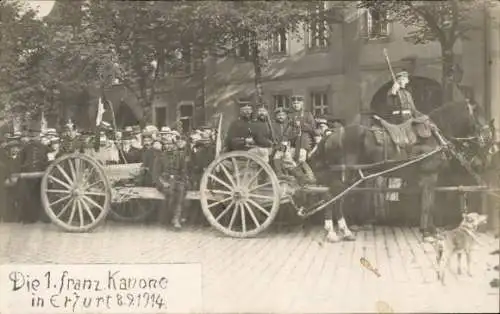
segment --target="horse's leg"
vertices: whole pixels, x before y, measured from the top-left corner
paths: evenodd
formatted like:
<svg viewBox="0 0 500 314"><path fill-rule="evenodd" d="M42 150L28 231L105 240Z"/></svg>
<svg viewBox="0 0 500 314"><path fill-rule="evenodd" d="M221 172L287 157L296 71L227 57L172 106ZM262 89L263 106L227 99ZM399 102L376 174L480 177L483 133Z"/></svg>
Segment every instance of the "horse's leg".
<svg viewBox="0 0 500 314"><path fill-rule="evenodd" d="M435 231L433 219L433 209L435 198L435 193L434 188L437 182L437 173L428 173L422 175L420 179L420 186L422 190L421 195L421 207L420 228L423 234L424 238L432 235Z"/></svg>
<svg viewBox="0 0 500 314"><path fill-rule="evenodd" d="M375 218L378 223L385 221L386 217L387 217L386 210L385 206L386 206L385 198L386 194L383 192L374 192L372 193L368 193L368 194L372 200L373 198L373 204L374 208ZM385 178L380 176L380 177L375 178L372 182L372 187L377 188L381 188L385 187Z"/></svg>
<svg viewBox="0 0 500 314"><path fill-rule="evenodd" d="M350 229L348 227L346 221L344 217L343 208L344 204L344 200L342 197L338 202L338 204L335 204L335 214L337 218L337 221L339 230L342 234L344 240L350 241L354 241L356 239L354 235Z"/></svg>
<svg viewBox="0 0 500 314"><path fill-rule="evenodd" d="M327 233L326 238L328 242L339 242L340 240L334 228L333 223L334 207L335 209L336 204L332 204L328 206L327 207L324 212L324 228Z"/></svg>

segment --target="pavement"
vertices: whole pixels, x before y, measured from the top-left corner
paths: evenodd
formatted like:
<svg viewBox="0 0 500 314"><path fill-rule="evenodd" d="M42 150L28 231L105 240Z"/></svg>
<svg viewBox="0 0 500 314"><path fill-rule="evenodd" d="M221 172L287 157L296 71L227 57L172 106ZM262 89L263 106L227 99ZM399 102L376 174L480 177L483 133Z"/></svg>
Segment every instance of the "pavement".
<svg viewBox="0 0 500 314"><path fill-rule="evenodd" d="M473 257L473 276L455 275L456 259L452 260L452 266L447 275L447 286L442 286L436 279L434 268L435 255L431 246L422 242L416 228L386 227L379 226L359 229L356 242L327 243L322 228L279 230L271 230L254 239L231 239L207 227L192 227L179 232L155 225L133 224L120 224L109 221L92 232L83 234L65 233L50 224L30 224L0 223L0 263L153 263L190 262L202 264L203 313L250 313L277 312L281 313L416 312L499 312L500 290L489 287L489 282L500 273L491 269L498 263L499 256L489 254L499 247L498 239L486 234L480 234L481 246L476 247ZM380 278L360 264L359 260L363 257L379 270Z"/></svg>

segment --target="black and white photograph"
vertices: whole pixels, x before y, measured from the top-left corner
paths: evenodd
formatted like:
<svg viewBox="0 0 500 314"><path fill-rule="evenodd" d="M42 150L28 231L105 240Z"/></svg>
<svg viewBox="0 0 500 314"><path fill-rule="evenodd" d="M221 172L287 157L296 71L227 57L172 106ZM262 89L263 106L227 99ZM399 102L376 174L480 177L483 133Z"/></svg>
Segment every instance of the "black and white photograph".
<svg viewBox="0 0 500 314"><path fill-rule="evenodd" d="M499 313L500 303L500 2L492 0L405 1L393 0L325 1L216 1L0 0L0 314L117 313Z"/></svg>

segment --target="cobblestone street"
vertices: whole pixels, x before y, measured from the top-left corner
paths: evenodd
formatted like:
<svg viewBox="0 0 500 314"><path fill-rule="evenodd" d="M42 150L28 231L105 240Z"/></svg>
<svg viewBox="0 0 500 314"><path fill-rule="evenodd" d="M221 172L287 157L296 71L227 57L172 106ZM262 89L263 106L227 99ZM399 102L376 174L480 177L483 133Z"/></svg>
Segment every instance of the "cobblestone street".
<svg viewBox="0 0 500 314"><path fill-rule="evenodd" d="M498 247L498 241L487 235L481 234L482 246L476 248L473 257L473 277L455 275L456 259L451 260L453 272L449 270L447 286L443 287L436 281L432 263L435 258L432 247L422 243L416 229L392 227L365 228L357 232L358 242L326 243L321 228L315 227L306 231L299 229L287 232L274 230L254 239L235 239L224 237L208 228L191 228L179 233L157 226L145 225L123 225L109 222L89 234L75 234L63 233L50 224L23 225L19 224L0 224L0 263L167 263L184 262L201 263L203 271L203 295L204 311L213 313L258 312L318 313L323 312L377 312L377 301L386 302L394 312L499 312L499 291L489 287L489 281L499 273L489 269L498 262L498 256L488 254ZM379 278L362 267L359 260L363 256L378 268L382 276Z"/></svg>

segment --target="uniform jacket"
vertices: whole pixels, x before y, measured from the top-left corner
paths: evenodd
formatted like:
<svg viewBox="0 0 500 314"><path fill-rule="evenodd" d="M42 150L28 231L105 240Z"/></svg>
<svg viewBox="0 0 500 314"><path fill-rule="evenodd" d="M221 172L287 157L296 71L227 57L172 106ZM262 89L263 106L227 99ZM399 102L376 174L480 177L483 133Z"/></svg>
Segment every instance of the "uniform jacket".
<svg viewBox="0 0 500 314"><path fill-rule="evenodd" d="M61 138L60 149L57 157L62 156L60 155L71 154L77 152L84 153L85 147L84 142L79 139L75 137L76 138L71 138L66 136Z"/></svg>
<svg viewBox="0 0 500 314"><path fill-rule="evenodd" d="M388 91L387 98L387 102L386 111L383 115L382 119L383 118L393 123L401 123L407 119L403 119L403 115L402 111L409 110L412 117L419 117L423 115L416 109L413 98L410 92L406 89L400 88L399 93L393 94L391 90Z"/></svg>
<svg viewBox="0 0 500 314"><path fill-rule="evenodd" d="M309 112L301 111L296 112L291 112L288 116L290 129L292 133L292 135L290 139L292 147L297 147L308 150L312 149L313 143L313 139L315 135L316 124L313 115ZM296 121L300 121L300 130L296 125Z"/></svg>
<svg viewBox="0 0 500 314"><path fill-rule="evenodd" d="M125 153L125 157L128 163L138 163L142 162L142 150L139 149L135 147L131 147L127 153Z"/></svg>
<svg viewBox="0 0 500 314"><path fill-rule="evenodd" d="M254 137L255 145L268 148L273 146L273 141L272 134L267 121L266 121L257 120L252 122L252 133Z"/></svg>
<svg viewBox="0 0 500 314"><path fill-rule="evenodd" d="M251 120L248 120L240 118L240 119L233 121L229 127L228 132L226 138L226 146L228 151L239 150L247 150L250 148L245 145L245 138L251 137L255 140L253 132L254 125L253 127Z"/></svg>
<svg viewBox="0 0 500 314"><path fill-rule="evenodd" d="M38 141L32 141L27 144L24 147L21 151L19 156L20 160L21 170L23 172L32 172L45 171L49 163L48 158L49 148L45 145Z"/></svg>
<svg viewBox="0 0 500 314"><path fill-rule="evenodd" d="M184 181L187 176L187 166L188 162L187 153L185 149L180 150L176 148L175 150L162 152L159 157L155 159L153 169L153 181L155 185L159 188L163 188L163 182L171 182L172 179Z"/></svg>
<svg viewBox="0 0 500 314"><path fill-rule="evenodd" d="M291 140L289 139L294 137L294 133L292 128L290 127L288 119L281 123L277 121L273 121L272 124L275 139L278 143L281 142L285 142L289 141Z"/></svg>

